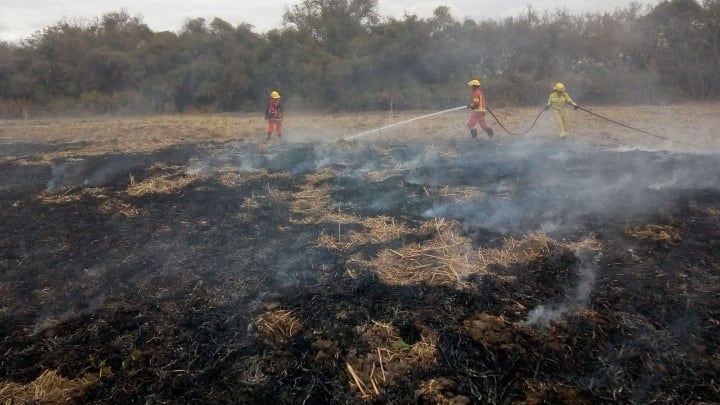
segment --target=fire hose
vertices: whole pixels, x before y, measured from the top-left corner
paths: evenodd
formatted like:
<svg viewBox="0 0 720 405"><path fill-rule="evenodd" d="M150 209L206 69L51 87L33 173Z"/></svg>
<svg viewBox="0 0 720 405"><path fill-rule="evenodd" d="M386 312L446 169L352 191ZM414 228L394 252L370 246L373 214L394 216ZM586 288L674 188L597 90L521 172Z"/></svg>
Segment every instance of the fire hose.
<svg viewBox="0 0 720 405"><path fill-rule="evenodd" d="M604 116L582 107L575 105L574 107L583 111L595 117L612 123L634 131L656 137L665 140L688 146L698 146L692 144L676 140L641 129L634 127ZM441 114L466 108L468 106L461 106L442 111L428 114L378 128L366 131L341 139L343 141L349 140L387 129L421 119L427 118ZM542 115L548 108L544 107L538 112L530 126L524 131L516 133L509 130L499 119L488 106L487 110L501 128L511 135L524 135L530 132L536 125Z"/></svg>
<svg viewBox="0 0 720 405"><path fill-rule="evenodd" d="M691 143L681 141L668 138L669 137L664 136L641 129L634 127L628 125L604 116L596 113L583 107L577 106L577 108L595 117L615 124L634 131L648 135L679 144L687 146L699 147L699 145L695 145Z"/></svg>
<svg viewBox="0 0 720 405"><path fill-rule="evenodd" d="M667 137L637 128L633 127L612 119L601 115L594 112L583 107L577 106L578 109L598 118L602 119L615 124L631 130L652 136L666 140L670 140Z"/></svg>
<svg viewBox="0 0 720 405"><path fill-rule="evenodd" d="M541 109L528 129L524 131L519 133L515 133L507 129L497 117L489 107L486 107L487 110L495 120L501 128L511 135L524 135L530 132L534 128L538 121L540 117L546 109L545 108Z"/></svg>
<svg viewBox="0 0 720 405"><path fill-rule="evenodd" d="M580 110L589 114L595 117L612 123L634 131L669 141L688 146L698 146L685 142L676 140L638 128L628 125L618 121L599 114L580 106L575 106ZM534 128L543 112L547 110L547 108L542 108L528 129L519 133L515 133L507 129L488 106L487 110L495 120L501 128L511 135L524 135L530 132Z"/></svg>

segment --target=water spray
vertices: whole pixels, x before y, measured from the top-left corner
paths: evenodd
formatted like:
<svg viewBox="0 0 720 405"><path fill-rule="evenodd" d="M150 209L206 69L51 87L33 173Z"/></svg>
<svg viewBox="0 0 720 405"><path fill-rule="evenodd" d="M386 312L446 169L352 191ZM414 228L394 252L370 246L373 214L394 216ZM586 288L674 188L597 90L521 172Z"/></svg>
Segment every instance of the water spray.
<svg viewBox="0 0 720 405"><path fill-rule="evenodd" d="M394 127L409 123L418 120L423 119L458 110L467 108L467 106L461 106L442 111L428 114L417 117L400 122L388 125L378 128L362 132L343 139L344 140L349 140L363 136L366 136L372 133L377 132Z"/></svg>

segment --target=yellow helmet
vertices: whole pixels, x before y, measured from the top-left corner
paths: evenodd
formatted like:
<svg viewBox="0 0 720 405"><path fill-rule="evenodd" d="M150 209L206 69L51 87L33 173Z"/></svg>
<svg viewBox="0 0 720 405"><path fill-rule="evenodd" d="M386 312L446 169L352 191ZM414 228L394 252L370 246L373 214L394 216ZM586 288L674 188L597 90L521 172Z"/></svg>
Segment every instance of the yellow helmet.
<svg viewBox="0 0 720 405"><path fill-rule="evenodd" d="M481 84L479 80L477 79L472 79L474 80L470 80L467 84L469 86L480 86Z"/></svg>
<svg viewBox="0 0 720 405"><path fill-rule="evenodd" d="M563 92L565 91L565 87L563 83L558 82L558 83L555 84L553 88L554 91Z"/></svg>
<svg viewBox="0 0 720 405"><path fill-rule="evenodd" d="M270 97L274 99L278 99L282 97L280 95L278 91L273 91L270 93Z"/></svg>

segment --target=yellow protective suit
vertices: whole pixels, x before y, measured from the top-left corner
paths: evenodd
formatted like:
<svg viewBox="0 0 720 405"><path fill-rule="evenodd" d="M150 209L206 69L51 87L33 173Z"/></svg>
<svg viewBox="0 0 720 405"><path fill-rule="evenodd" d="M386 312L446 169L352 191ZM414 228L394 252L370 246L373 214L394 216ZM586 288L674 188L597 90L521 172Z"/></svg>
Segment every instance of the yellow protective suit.
<svg viewBox="0 0 720 405"><path fill-rule="evenodd" d="M559 91L555 90L550 94L547 105L555 111L555 119L559 128L559 136L564 137L568 135L569 129L569 121L568 106L578 107L577 105L571 97L566 91Z"/></svg>

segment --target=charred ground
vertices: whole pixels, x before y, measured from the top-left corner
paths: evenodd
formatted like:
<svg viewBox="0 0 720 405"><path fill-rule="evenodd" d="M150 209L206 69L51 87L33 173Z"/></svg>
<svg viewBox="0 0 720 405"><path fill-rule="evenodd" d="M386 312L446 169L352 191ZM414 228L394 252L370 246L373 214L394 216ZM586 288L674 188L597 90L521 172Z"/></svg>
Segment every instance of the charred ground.
<svg viewBox="0 0 720 405"><path fill-rule="evenodd" d="M250 142L192 142L148 152L72 155L85 144L12 143L4 146L1 158L0 219L0 398L7 400L134 403L197 402L246 403L326 403L330 402L467 403L714 402L720 394L720 175L720 156L617 149L569 143L501 139L494 143L458 140L415 144L397 141L348 143L291 142L260 145ZM66 155L47 159L45 153L65 151Z"/></svg>

